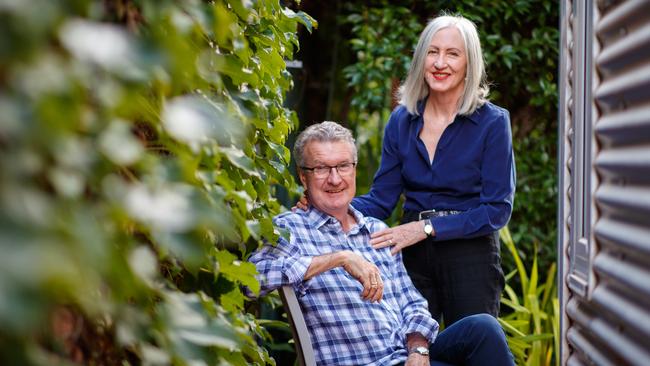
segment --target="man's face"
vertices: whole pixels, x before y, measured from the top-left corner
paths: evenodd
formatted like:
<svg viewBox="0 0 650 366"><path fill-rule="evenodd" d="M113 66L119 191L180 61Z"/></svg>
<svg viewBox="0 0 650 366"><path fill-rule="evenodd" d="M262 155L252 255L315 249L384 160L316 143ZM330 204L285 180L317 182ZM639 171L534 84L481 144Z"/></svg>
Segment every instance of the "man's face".
<svg viewBox="0 0 650 366"><path fill-rule="evenodd" d="M304 187L308 192L308 198L311 204L320 210L330 215L335 216L347 213L348 207L355 194L356 188L356 171L354 166L346 173L341 173L335 169L329 169L327 176L319 176L316 171L309 171L300 169L300 179ZM304 153L305 157L304 166L309 168L320 167L333 167L348 163L355 163L353 150L349 143L343 141L329 142L322 142L312 141L305 146Z"/></svg>

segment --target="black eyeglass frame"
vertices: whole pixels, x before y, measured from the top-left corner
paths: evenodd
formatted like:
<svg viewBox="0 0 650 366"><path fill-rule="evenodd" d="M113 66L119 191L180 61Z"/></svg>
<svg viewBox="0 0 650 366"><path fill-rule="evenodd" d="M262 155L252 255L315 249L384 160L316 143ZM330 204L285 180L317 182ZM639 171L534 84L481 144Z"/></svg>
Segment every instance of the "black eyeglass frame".
<svg viewBox="0 0 650 366"><path fill-rule="evenodd" d="M311 167L301 166L300 169L306 171L313 173L315 176L319 176L323 177L327 176L331 173L332 169L335 169L339 175L343 175L339 170L340 167L350 164L353 170L356 166L358 162L346 162L344 163L338 164L334 166L325 165L321 166ZM328 172L324 172L321 174L317 173L315 169L323 169L326 168ZM348 174L350 173L346 173L344 174Z"/></svg>

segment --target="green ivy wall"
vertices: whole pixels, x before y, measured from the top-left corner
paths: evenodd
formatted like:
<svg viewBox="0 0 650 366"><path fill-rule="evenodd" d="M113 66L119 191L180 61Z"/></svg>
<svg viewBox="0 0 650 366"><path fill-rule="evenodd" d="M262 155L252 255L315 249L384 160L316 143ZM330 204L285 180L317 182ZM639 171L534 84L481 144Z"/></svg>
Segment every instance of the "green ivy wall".
<svg viewBox="0 0 650 366"><path fill-rule="evenodd" d="M299 23L310 31L317 23L309 16L280 5L279 1L117 0L1 0L0 5L0 269L0 365L117 364L275 364L258 342L270 336L246 310L241 284L257 290L254 267L243 260L263 237L276 238L270 219L281 208L273 196L273 185L297 188L287 168L291 156L284 144L289 132L297 126L296 114L282 106L292 81L285 64L298 48L297 29Z"/></svg>

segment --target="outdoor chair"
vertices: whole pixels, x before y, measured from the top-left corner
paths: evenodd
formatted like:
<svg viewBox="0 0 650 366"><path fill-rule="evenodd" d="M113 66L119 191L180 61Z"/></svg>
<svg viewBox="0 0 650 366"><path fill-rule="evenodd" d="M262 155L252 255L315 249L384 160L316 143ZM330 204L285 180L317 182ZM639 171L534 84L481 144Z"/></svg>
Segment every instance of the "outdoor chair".
<svg viewBox="0 0 650 366"><path fill-rule="evenodd" d="M310 335L308 330L298 301L292 286L287 285L281 287L278 291L284 306L292 331L293 337L295 344L296 358L300 366L316 366L315 358Z"/></svg>

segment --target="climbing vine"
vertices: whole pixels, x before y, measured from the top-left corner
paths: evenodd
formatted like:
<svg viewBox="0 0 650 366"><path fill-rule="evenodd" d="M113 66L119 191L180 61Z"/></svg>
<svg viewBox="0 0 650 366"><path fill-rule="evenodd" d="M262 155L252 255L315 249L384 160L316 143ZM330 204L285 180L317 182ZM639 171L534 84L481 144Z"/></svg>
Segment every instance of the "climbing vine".
<svg viewBox="0 0 650 366"><path fill-rule="evenodd" d="M285 63L298 48L297 29L299 23L310 31L317 23L305 13L294 11L276 1L39 0L26 2L3 0L0 4L0 265L0 364L55 364L69 362L84 364L275 364L259 341L270 336L246 310L242 286L258 290L254 267L243 260L263 237L276 238L270 219L281 208L273 197L275 184L294 190L295 183L287 168L291 156L283 143L298 121L294 112L283 107L285 93L293 85Z"/></svg>

